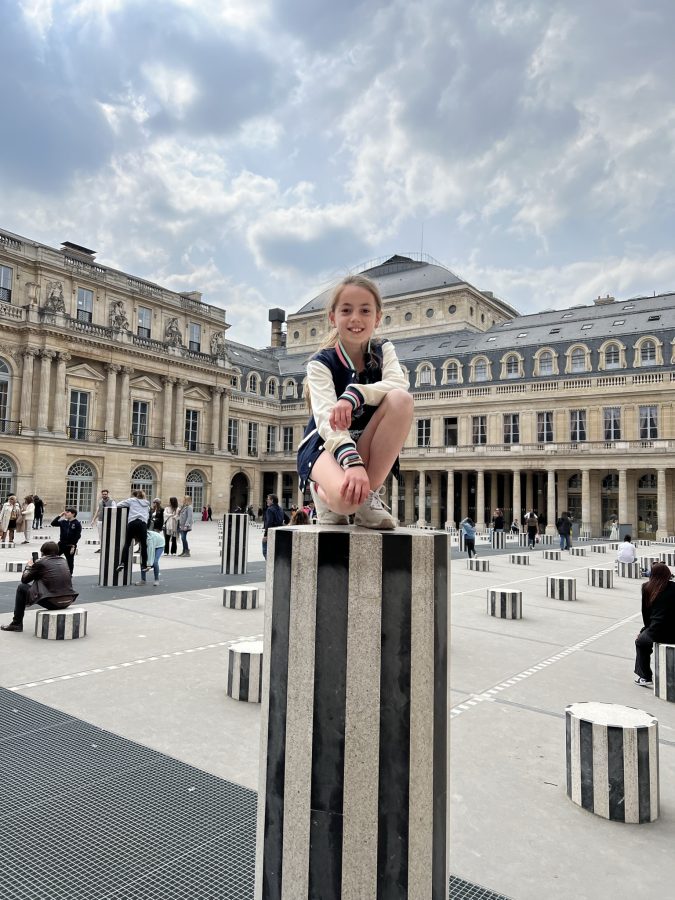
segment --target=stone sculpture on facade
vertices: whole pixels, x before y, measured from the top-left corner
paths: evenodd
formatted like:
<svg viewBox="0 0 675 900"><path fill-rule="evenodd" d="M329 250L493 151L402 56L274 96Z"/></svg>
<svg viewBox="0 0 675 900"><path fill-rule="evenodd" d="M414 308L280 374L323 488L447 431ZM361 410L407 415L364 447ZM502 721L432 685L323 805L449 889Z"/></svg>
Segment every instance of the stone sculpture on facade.
<svg viewBox="0 0 675 900"><path fill-rule="evenodd" d="M47 297L45 305L45 310L54 313L66 314L62 282L58 281L52 281L47 283Z"/></svg>
<svg viewBox="0 0 675 900"><path fill-rule="evenodd" d="M177 317L172 317L167 322L165 329L164 342L171 347L182 347L183 345L181 331Z"/></svg>
<svg viewBox="0 0 675 900"><path fill-rule="evenodd" d="M111 327L118 329L129 329L129 321L126 315L125 306L122 300L112 300L110 304L109 315L109 323Z"/></svg>
<svg viewBox="0 0 675 900"><path fill-rule="evenodd" d="M220 358L226 358L226 345L224 331L218 331L212 335L210 345L211 355Z"/></svg>

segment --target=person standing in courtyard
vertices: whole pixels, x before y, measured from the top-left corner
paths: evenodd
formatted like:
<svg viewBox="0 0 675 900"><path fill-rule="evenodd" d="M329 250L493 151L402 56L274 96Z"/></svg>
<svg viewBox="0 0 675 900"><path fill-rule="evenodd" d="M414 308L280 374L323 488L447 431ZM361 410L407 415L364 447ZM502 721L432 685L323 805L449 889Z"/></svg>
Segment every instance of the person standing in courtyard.
<svg viewBox="0 0 675 900"><path fill-rule="evenodd" d="M654 643L675 644L675 586L672 581L672 572L665 563L654 563L649 580L642 585L642 609L643 627L636 638L635 683L642 687L653 687L651 657Z"/></svg>
<svg viewBox="0 0 675 900"><path fill-rule="evenodd" d="M131 545L135 539L140 544L141 564L143 569L148 568L147 555L147 536L150 505L145 497L144 490L133 490L129 498L118 503L118 507L129 509L124 543L119 564L115 571L123 571L127 566L128 556Z"/></svg>
<svg viewBox="0 0 675 900"><path fill-rule="evenodd" d="M158 497L153 499L150 514L149 525L149 529L156 532L163 532L164 516L164 510L162 506L161 498Z"/></svg>
<svg viewBox="0 0 675 900"><path fill-rule="evenodd" d="M34 529L42 528L43 524L44 506L43 500L36 494L33 494L34 500L35 511L33 525Z"/></svg>
<svg viewBox="0 0 675 900"><path fill-rule="evenodd" d="M534 510L531 510L526 514L524 522L528 538L528 549L534 549L538 534L538 517Z"/></svg>
<svg viewBox="0 0 675 900"><path fill-rule="evenodd" d="M51 523L52 527L59 527L60 531L60 535L58 543L58 547L60 554L64 556L71 576L74 568L74 561L77 545L81 537L82 527L80 522L77 518L77 509L74 507L66 507L59 516L56 516Z"/></svg>
<svg viewBox="0 0 675 900"><path fill-rule="evenodd" d="M194 522L192 500L188 495L184 496L183 504L180 509L178 519L178 532L180 536L182 544L182 550L181 557L190 557L190 549L188 543L188 533L192 530Z"/></svg>
<svg viewBox="0 0 675 900"><path fill-rule="evenodd" d="M28 562L23 571L20 584L17 586L13 618L9 624L0 626L1 630L9 632L22 632L25 608L36 603L47 610L64 609L71 605L78 595L73 589L71 573L67 562L60 554L59 546L54 541L47 541L40 547L41 559Z"/></svg>
<svg viewBox="0 0 675 900"><path fill-rule="evenodd" d="M96 525L98 534L99 546L102 542L102 534L103 512L104 508L114 508L116 504L114 500L110 497L108 489L102 489L99 501L96 509L91 518L90 523L91 526ZM100 547L94 552L101 553Z"/></svg>
<svg viewBox="0 0 675 900"><path fill-rule="evenodd" d="M263 524L264 528L262 540L262 546L263 556L266 561L267 558L268 534L270 528L280 527L284 525L284 514L279 505L277 495L271 494L266 497L266 508L263 517Z"/></svg>
<svg viewBox="0 0 675 900"><path fill-rule="evenodd" d="M392 343L373 334L382 320L382 300L376 284L365 276L355 275L344 279L334 288L327 315L333 331L308 363L305 395L310 411L310 418L299 446L297 459L300 491L309 483L320 524L349 524L349 515L354 514L356 525L375 529L392 530L398 524L382 503L381 493L387 477L398 469L398 455L411 426L413 405L407 378L402 370Z"/></svg>
<svg viewBox="0 0 675 900"><path fill-rule="evenodd" d="M165 539L164 551L165 555L176 555L177 549L178 520L180 512L178 502L176 497L170 497L169 504L164 510L164 521L163 528Z"/></svg>
<svg viewBox="0 0 675 900"><path fill-rule="evenodd" d="M469 558L475 557L477 555L475 549L475 538L476 534L474 521L468 516L459 523L459 525L463 533L465 549Z"/></svg>
<svg viewBox="0 0 675 900"><path fill-rule="evenodd" d="M569 513L567 511L562 512L556 523L556 527L560 538L560 550L571 550L571 541L572 523L569 516Z"/></svg>
<svg viewBox="0 0 675 900"><path fill-rule="evenodd" d="M35 511L34 499L32 495L27 495L24 500L21 510L23 521L23 533L24 537L23 544L29 544L34 519Z"/></svg>
<svg viewBox="0 0 675 900"><path fill-rule="evenodd" d="M500 508L496 508L493 515L492 522L492 527L494 532L499 532L503 533L505 524L503 510Z"/></svg>
<svg viewBox="0 0 675 900"><path fill-rule="evenodd" d="M20 506L15 495L10 495L0 511L0 541L6 541L13 542L17 528L21 525L22 519Z"/></svg>

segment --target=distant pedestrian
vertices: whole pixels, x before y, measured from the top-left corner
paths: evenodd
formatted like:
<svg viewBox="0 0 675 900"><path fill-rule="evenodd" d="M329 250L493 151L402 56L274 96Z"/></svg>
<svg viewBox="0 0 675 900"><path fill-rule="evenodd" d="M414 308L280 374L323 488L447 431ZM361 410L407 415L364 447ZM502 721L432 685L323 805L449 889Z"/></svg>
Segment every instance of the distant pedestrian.
<svg viewBox="0 0 675 900"><path fill-rule="evenodd" d="M310 520L307 514L304 509L302 510L297 510L291 518L291 525L311 525Z"/></svg>
<svg viewBox="0 0 675 900"><path fill-rule="evenodd" d="M29 544L35 512L34 499L32 495L27 495L24 500L21 510L23 521L23 533L24 537L23 544Z"/></svg>
<svg viewBox="0 0 675 900"><path fill-rule="evenodd" d="M184 496L183 504L180 509L178 520L178 532L180 536L182 544L182 550L181 557L190 557L190 549L188 543L188 533L192 530L194 519L192 501L188 495Z"/></svg>
<svg viewBox="0 0 675 900"><path fill-rule="evenodd" d="M15 495L10 495L0 511L0 541L6 540L10 542L14 541L15 532L22 523L21 507Z"/></svg>
<svg viewBox="0 0 675 900"><path fill-rule="evenodd" d="M148 565L147 556L147 536L150 507L143 490L134 490L129 498L118 503L116 506L129 509L124 543L119 564L116 571L123 571L127 566L129 549L133 540L137 540L140 544L141 562L141 568L146 569Z"/></svg>
<svg viewBox="0 0 675 900"><path fill-rule="evenodd" d="M534 549L538 533L538 524L539 522L538 517L534 510L530 510L525 516L524 523L528 537L528 549Z"/></svg>
<svg viewBox="0 0 675 900"><path fill-rule="evenodd" d="M572 523L569 516L569 513L565 511L566 512L562 512L556 523L556 527L560 538L560 550L571 550L571 539Z"/></svg>
<svg viewBox="0 0 675 900"><path fill-rule="evenodd" d="M103 511L106 508L114 508L116 505L115 501L110 497L108 489L102 489L100 498L96 510L91 516L90 525L96 525L98 533L99 543L100 545L102 542L102 533ZM101 553L100 548L94 552Z"/></svg>
<svg viewBox="0 0 675 900"><path fill-rule="evenodd" d="M249 504L246 510L247 513L251 522L255 520L255 515L254 511L253 506Z"/></svg>
<svg viewBox="0 0 675 900"><path fill-rule="evenodd" d="M74 561L77 545L81 537L82 527L80 522L77 518L77 509L74 507L66 507L61 514L55 517L51 523L52 527L58 526L60 530L60 535L58 543L59 552L65 559L72 576L74 565Z"/></svg>
<svg viewBox="0 0 675 900"><path fill-rule="evenodd" d="M268 533L269 529L282 526L284 523L284 514L279 505L277 495L271 494L266 497L267 508L266 508L263 519L264 525L264 530L262 540L262 549L265 560L267 559Z"/></svg>
<svg viewBox="0 0 675 900"><path fill-rule="evenodd" d="M503 510L500 508L496 508L493 515L492 522L492 527L494 531L503 533L505 524Z"/></svg>
<svg viewBox="0 0 675 900"><path fill-rule="evenodd" d="M203 506L202 509L201 520L204 521L208 521L208 511L206 506Z"/></svg>
<svg viewBox="0 0 675 900"><path fill-rule="evenodd" d="M153 532L162 532L164 521L164 510L162 506L161 498L158 497L153 499L150 513L149 526Z"/></svg>
<svg viewBox="0 0 675 900"><path fill-rule="evenodd" d="M165 539L164 551L165 555L176 555L177 549L178 520L179 514L179 505L176 497L170 497L169 504L164 510L164 523L163 528Z"/></svg>
<svg viewBox="0 0 675 900"><path fill-rule="evenodd" d="M38 495L34 494L34 499L35 513L33 523L33 529L43 528L44 502Z"/></svg>
<svg viewBox="0 0 675 900"><path fill-rule="evenodd" d="M469 517L467 517L459 523L464 537L464 544L468 557L471 558L476 556L475 545L475 538L476 534L474 521Z"/></svg>
<svg viewBox="0 0 675 900"><path fill-rule="evenodd" d="M212 521L212 508L209 504L207 507L208 517L208 521Z"/></svg>

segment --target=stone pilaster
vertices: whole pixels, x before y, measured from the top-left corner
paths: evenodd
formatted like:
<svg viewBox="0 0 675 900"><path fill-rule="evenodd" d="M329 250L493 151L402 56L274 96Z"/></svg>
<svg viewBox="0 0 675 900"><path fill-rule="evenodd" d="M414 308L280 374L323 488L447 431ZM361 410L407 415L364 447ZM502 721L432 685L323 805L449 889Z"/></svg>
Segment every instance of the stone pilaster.
<svg viewBox="0 0 675 900"><path fill-rule="evenodd" d="M162 381L164 386L163 397L163 437L166 448L170 446L172 442L173 392L175 382L175 378L167 376L163 376Z"/></svg>
<svg viewBox="0 0 675 900"><path fill-rule="evenodd" d="M582 531L591 531L591 509L590 478L590 469L582 469Z"/></svg>
<svg viewBox="0 0 675 900"><path fill-rule="evenodd" d="M43 350L40 354L40 391L37 418L37 431L48 431L48 425L51 372L52 361L56 355L55 351Z"/></svg>
<svg viewBox="0 0 675 900"><path fill-rule="evenodd" d="M482 530L485 526L485 489L484 474L483 470L477 470L476 475L476 527Z"/></svg>
<svg viewBox="0 0 675 900"><path fill-rule="evenodd" d="M522 508L521 489L521 474L520 470L513 470L513 486L512 495L513 517L517 520L519 527L522 527L523 512Z"/></svg>
<svg viewBox="0 0 675 900"><path fill-rule="evenodd" d="M105 367L107 373L106 392L106 404L105 427L108 440L114 438L115 432L115 423L117 399L116 395L117 391L117 375L122 367L114 364L107 364Z"/></svg>
<svg viewBox="0 0 675 900"><path fill-rule="evenodd" d="M391 476L391 495L390 499L391 507L391 513L398 524L399 519L398 513L399 511L399 483L398 478L394 475Z"/></svg>
<svg viewBox="0 0 675 900"><path fill-rule="evenodd" d="M426 522L426 479L424 471L420 470L418 474L418 525L424 525Z"/></svg>
<svg viewBox="0 0 675 900"><path fill-rule="evenodd" d="M628 504L627 481L627 470L624 468L619 468L618 473L619 482L618 491L618 514L619 522L623 524L628 522Z"/></svg>
<svg viewBox="0 0 675 900"><path fill-rule="evenodd" d="M188 384L187 379L176 379L175 402L175 415L173 441L174 445L181 448L184 446L185 423L184 402L184 392Z"/></svg>
<svg viewBox="0 0 675 900"><path fill-rule="evenodd" d="M127 366L122 366L119 397L119 424L118 439L124 442L130 442L130 392L129 383L130 377L134 372L134 368Z"/></svg>
<svg viewBox="0 0 675 900"><path fill-rule="evenodd" d="M67 352L59 352L57 356L55 390L53 430L55 434L64 436L66 432L66 367L71 358L71 354Z"/></svg>
<svg viewBox="0 0 675 900"><path fill-rule="evenodd" d="M33 380L34 372L34 362L35 358L38 354L38 350L29 346L23 352L23 363L21 393L20 416L23 430L28 430L33 428L32 413Z"/></svg>
<svg viewBox="0 0 675 900"><path fill-rule="evenodd" d="M665 469L657 469L657 504L658 520L656 536L656 540L664 540L668 535L668 521L669 517L668 502L668 497L666 488L667 478Z"/></svg>
<svg viewBox="0 0 675 900"><path fill-rule="evenodd" d="M547 472L547 508L546 517L547 523L545 533L549 535L553 535L557 533L556 525L557 515L555 501L555 470L550 468Z"/></svg>
<svg viewBox="0 0 675 900"><path fill-rule="evenodd" d="M215 386L211 388L212 404L211 433L211 441L214 445L215 452L221 450L221 401L224 388L219 386Z"/></svg>
<svg viewBox="0 0 675 900"><path fill-rule="evenodd" d="M455 489L454 480L454 470L447 470L446 503L446 518L445 527L455 527L454 493Z"/></svg>

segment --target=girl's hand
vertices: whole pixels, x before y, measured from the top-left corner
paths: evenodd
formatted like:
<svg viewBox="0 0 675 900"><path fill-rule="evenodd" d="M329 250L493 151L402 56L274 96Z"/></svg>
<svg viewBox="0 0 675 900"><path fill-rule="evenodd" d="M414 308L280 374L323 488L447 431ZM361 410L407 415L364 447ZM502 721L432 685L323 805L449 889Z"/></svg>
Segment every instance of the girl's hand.
<svg viewBox="0 0 675 900"><path fill-rule="evenodd" d="M339 400L330 412L329 421L332 430L347 430L351 427L352 413L352 405L346 400Z"/></svg>
<svg viewBox="0 0 675 900"><path fill-rule="evenodd" d="M370 490L370 482L365 467L359 466L345 469L345 476L342 484L340 488L340 494L349 505L356 505L360 506L366 499Z"/></svg>

